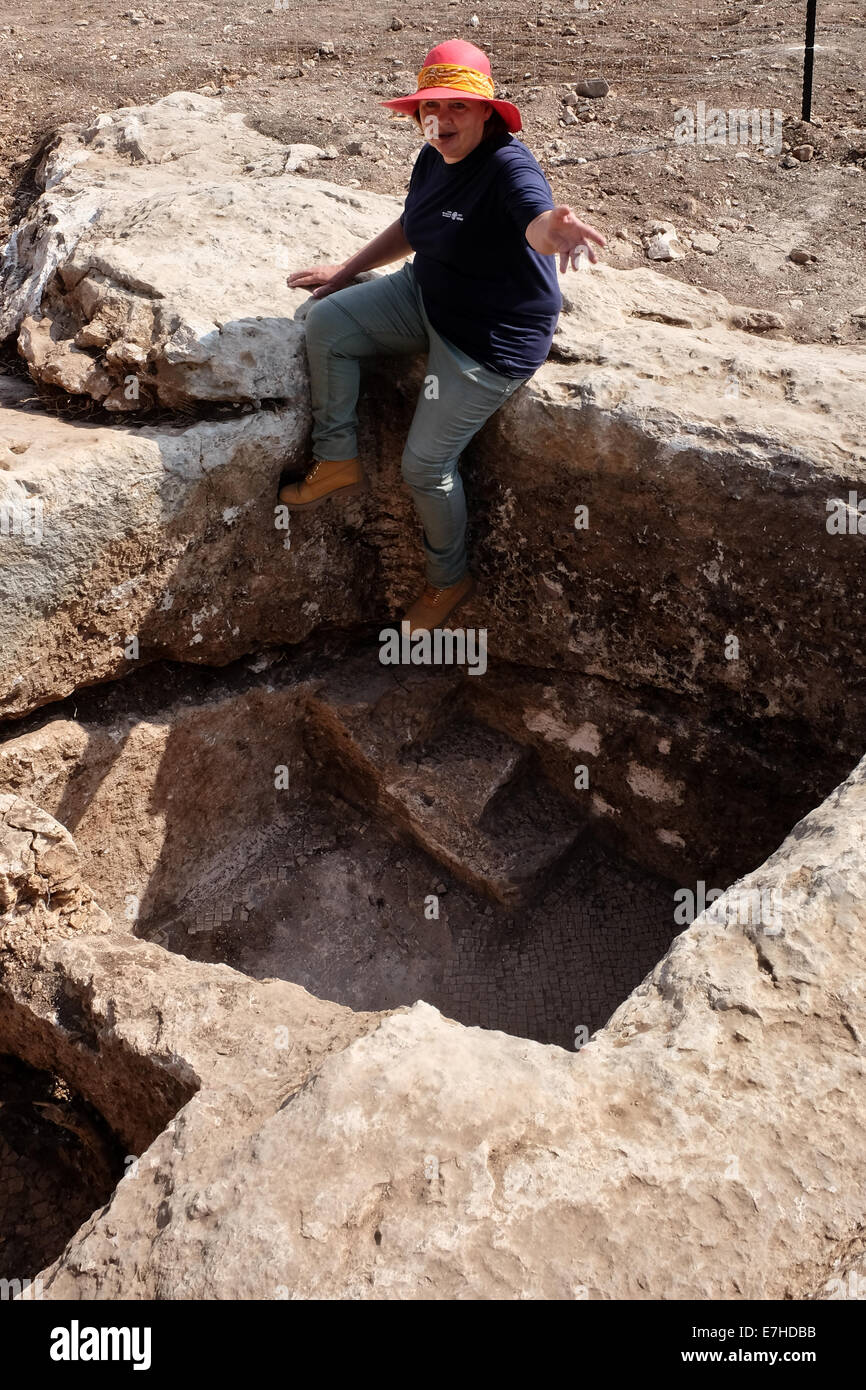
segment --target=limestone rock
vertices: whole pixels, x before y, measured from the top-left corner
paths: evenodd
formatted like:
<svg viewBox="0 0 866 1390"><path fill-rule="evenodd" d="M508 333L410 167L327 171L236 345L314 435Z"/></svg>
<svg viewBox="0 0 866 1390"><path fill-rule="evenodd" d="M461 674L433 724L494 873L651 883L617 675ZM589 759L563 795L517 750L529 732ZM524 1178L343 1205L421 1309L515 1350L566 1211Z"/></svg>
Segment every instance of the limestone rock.
<svg viewBox="0 0 866 1390"><path fill-rule="evenodd" d="M691 234L689 239L693 249L708 255L716 255L720 248L720 243L719 238L708 232L697 232Z"/></svg>
<svg viewBox="0 0 866 1390"><path fill-rule="evenodd" d="M610 90L609 83L602 77L593 77L586 79L580 79L575 84L575 90L579 96L594 99L604 98Z"/></svg>
<svg viewBox="0 0 866 1390"><path fill-rule="evenodd" d="M288 154L286 159L285 168L285 173L293 173L299 170L307 171L313 161L326 157L325 152L321 147L315 145L302 143L296 143L289 146Z"/></svg>
<svg viewBox="0 0 866 1390"><path fill-rule="evenodd" d="M85 126L65 125L41 165L42 195L0 253L0 338L19 330L19 349L36 377L101 400L136 374L144 400L178 408L192 401L296 400L304 374L301 327L293 317L309 292L286 287L287 273L310 264L342 261L394 219L402 206L398 199L353 191L283 172L324 153L312 145L282 147L209 98L181 91L145 107L124 108Z"/></svg>
<svg viewBox="0 0 866 1390"><path fill-rule="evenodd" d="M658 222L650 225L645 238L646 256L653 261L669 261L681 258L685 253L680 243L676 229L671 222Z"/></svg>
<svg viewBox="0 0 866 1390"><path fill-rule="evenodd" d="M308 415L300 408L239 414L235 419L133 429L71 422L14 408L26 391L6 386L0 394L0 711L9 717L96 681L127 673L158 657L208 663L229 661L266 642L303 639L320 621L355 622L364 611L363 553L343 529L352 522L337 512L325 524L338 526L343 538L323 545L321 531L278 529L275 509L280 474L290 460L303 467Z"/></svg>
<svg viewBox="0 0 866 1390"><path fill-rule="evenodd" d="M0 942L14 942L16 948L33 935L62 937L71 929L89 932L108 931L111 924L107 914L95 904L92 891L82 878L77 847L67 830L39 807L28 801L7 793L0 793Z"/></svg>

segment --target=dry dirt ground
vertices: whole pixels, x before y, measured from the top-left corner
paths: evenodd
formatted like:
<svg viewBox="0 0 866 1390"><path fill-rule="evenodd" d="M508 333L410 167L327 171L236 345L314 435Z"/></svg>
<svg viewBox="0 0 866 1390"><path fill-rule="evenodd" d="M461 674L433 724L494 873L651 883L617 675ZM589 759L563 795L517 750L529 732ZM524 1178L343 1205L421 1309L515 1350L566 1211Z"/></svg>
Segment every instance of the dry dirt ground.
<svg viewBox="0 0 866 1390"><path fill-rule="evenodd" d="M34 195L34 155L46 134L60 123L124 105L141 104L181 88L221 94L265 131L288 143L300 141L335 146L337 157L314 173L389 194L403 193L420 136L407 121L392 118L377 102L409 91L427 48L448 37L467 37L489 51L497 84L524 111L524 138L545 166L557 197L607 234L611 264L647 265L640 233L654 219L673 221L688 254L656 268L782 315L785 333L807 341L866 342L866 128L866 16L860 0L819 0L812 125L800 127L805 0L676 0L654 13L639 0L565 0L544 5L465 0L344 3L286 0L156 3L123 12L112 0L71 0L60 10L46 0L13 1L0 9L0 241ZM786 145L814 147L814 158L786 169L784 155L726 146L684 146L673 142L674 110L701 101L710 107L782 111ZM561 125L568 84L601 75L611 84L606 98L581 103L575 124ZM688 234L712 232L720 244L708 253L689 248ZM817 257L802 265L788 259L796 246Z"/></svg>

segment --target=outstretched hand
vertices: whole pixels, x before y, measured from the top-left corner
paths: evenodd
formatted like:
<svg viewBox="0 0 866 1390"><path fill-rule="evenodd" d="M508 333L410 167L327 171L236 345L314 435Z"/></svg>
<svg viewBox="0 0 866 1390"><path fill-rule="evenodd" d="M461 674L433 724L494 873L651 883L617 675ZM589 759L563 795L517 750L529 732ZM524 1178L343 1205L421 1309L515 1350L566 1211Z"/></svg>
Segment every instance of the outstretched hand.
<svg viewBox="0 0 866 1390"><path fill-rule="evenodd" d="M550 252L559 255L559 270L564 273L569 265L577 269L580 255L585 253L590 263L597 264L598 258L593 243L603 248L606 244L605 237L593 227L581 221L568 205L559 205L550 211L545 231L550 243Z"/></svg>

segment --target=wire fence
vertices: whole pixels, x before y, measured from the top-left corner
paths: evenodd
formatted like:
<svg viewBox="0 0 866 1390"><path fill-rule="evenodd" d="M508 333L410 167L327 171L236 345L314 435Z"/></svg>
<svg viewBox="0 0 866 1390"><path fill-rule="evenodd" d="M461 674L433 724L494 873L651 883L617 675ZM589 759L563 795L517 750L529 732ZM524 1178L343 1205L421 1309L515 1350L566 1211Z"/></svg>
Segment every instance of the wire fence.
<svg viewBox="0 0 866 1390"><path fill-rule="evenodd" d="M710 0L661 10L637 0L606 0L600 5L578 0L571 5L523 7L524 20L515 22L516 6L479 6L477 41L492 55L504 86L518 90L531 81L542 87L571 83L576 73L603 76L612 87L632 95L675 95L684 88L699 87L710 95L715 88L736 90L737 84L782 90L789 101L801 91L807 6L806 0ZM820 101L822 77L862 85L866 53L866 11L861 0L818 0L815 64L816 95Z"/></svg>

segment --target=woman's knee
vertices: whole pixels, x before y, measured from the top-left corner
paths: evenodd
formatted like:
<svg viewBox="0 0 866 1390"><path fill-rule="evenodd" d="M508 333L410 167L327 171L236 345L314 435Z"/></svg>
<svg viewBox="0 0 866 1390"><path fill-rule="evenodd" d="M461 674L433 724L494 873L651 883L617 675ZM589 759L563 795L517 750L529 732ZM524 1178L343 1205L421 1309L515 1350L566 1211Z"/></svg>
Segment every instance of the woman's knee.
<svg viewBox="0 0 866 1390"><path fill-rule="evenodd" d="M444 461L422 456L407 444L402 452L401 469L403 480L411 487L447 493L453 489L456 473L456 463L453 459Z"/></svg>
<svg viewBox="0 0 866 1390"><path fill-rule="evenodd" d="M330 296L314 302L304 319L307 345L315 349L327 349L345 330L347 320L337 305L332 303Z"/></svg>

